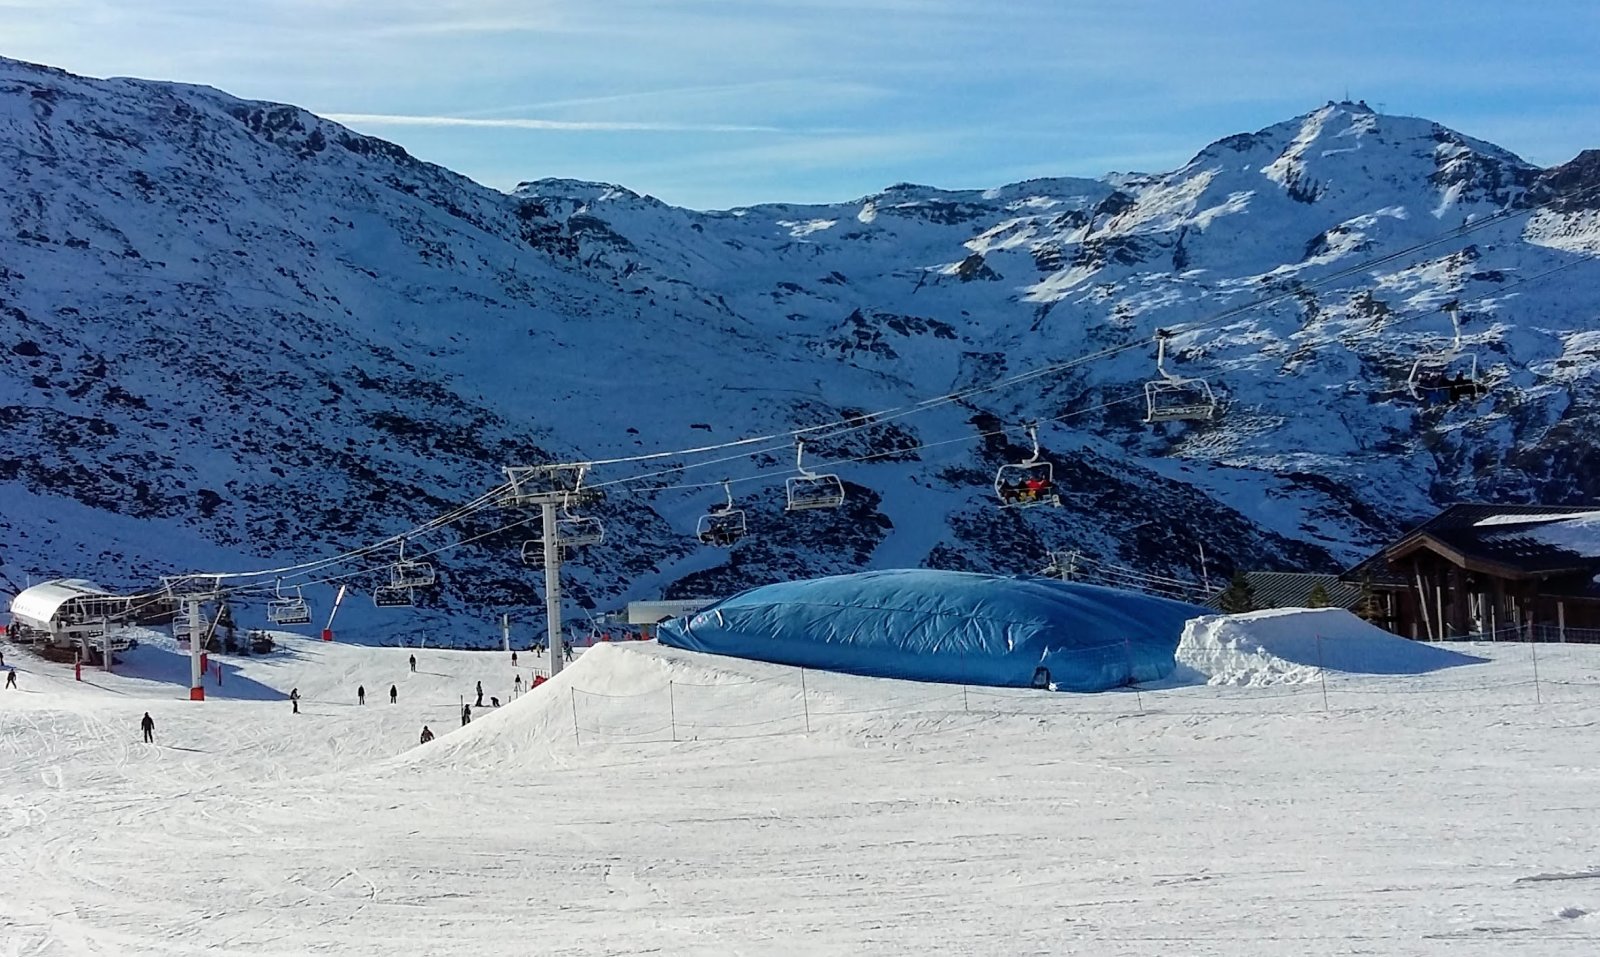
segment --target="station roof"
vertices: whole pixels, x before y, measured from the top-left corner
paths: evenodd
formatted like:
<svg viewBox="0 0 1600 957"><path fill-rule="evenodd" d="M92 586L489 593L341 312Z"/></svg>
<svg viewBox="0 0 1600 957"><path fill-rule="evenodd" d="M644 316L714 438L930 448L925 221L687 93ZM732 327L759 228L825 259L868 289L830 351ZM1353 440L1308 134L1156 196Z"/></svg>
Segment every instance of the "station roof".
<svg viewBox="0 0 1600 957"><path fill-rule="evenodd" d="M82 579L61 579L43 582L26 588L12 599L10 609L12 618L36 629L50 630L52 620L64 604L73 599L83 597L116 597L93 582Z"/></svg>

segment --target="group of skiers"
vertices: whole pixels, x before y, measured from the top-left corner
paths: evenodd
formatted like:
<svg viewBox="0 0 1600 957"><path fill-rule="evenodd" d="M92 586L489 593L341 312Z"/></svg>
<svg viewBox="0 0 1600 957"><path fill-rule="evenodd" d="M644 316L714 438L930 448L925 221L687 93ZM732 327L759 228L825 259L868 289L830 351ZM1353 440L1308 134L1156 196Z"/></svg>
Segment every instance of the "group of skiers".
<svg viewBox="0 0 1600 957"><path fill-rule="evenodd" d="M1004 504L1032 503L1049 498L1054 492L1052 483L1039 475L1016 482L1002 481L999 486L999 494Z"/></svg>
<svg viewBox="0 0 1600 957"><path fill-rule="evenodd" d="M463 703L461 710L461 723L464 727L471 722L471 708L476 707L483 708L485 695L482 681L477 681L475 689L475 700L471 704ZM147 711L139 722L144 743L153 743L154 720ZM300 693L296 687L291 689L288 696L293 714L299 714ZM526 685L530 691L547 681L546 676L535 673ZM420 743L425 744L433 740L435 736L429 727L424 724L420 737ZM520 673L515 673L513 685L514 694L521 695L524 684ZM366 702L366 693L364 685L358 685L356 692L358 706L364 706ZM16 687L15 669L7 672L6 688ZM396 704L398 700L398 687L392 684L389 690L390 704ZM416 673L417 663L415 655L410 655L409 660L410 673ZM497 697L489 696L490 707L500 707L500 702ZM518 656L514 650L511 654L513 667L517 666ZM1 667L4 659L0 659Z"/></svg>

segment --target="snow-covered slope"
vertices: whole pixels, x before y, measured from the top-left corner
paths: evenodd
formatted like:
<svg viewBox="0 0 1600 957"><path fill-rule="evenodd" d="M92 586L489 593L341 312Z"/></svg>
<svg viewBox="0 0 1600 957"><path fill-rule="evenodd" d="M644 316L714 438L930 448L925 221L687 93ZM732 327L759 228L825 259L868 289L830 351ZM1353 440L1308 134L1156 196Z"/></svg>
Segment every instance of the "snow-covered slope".
<svg viewBox="0 0 1600 957"><path fill-rule="evenodd" d="M422 649L413 675L404 649L289 641L280 654L241 661L203 705L183 700L183 681L160 681L162 649L140 646L121 675L70 672L8 649L21 688L0 692L0 743L7 777L0 793L0 873L10 878L0 912L0 952L55 957L197 954L325 955L552 954L1209 954L1470 954L1593 954L1600 927L1593 837L1594 725L1600 718L1600 658L1594 645L1543 645L1535 686L1525 645L1455 646L1489 661L1411 677L1350 673L1322 689L1192 687L1085 695L896 682L795 670L636 644L588 652L553 681L460 727L457 702L480 682L504 702L514 679L506 656ZM155 720L154 745L139 741L143 713ZM301 714L281 698L299 688ZM381 693L358 706L356 686ZM419 747L422 724L440 736Z"/></svg>
<svg viewBox="0 0 1600 957"><path fill-rule="evenodd" d="M905 564L1031 572L1050 548L1069 548L1187 577L1198 573L1200 542L1223 566L1333 568L1448 498L1481 497L1573 503L1600 493L1593 451L1600 302L1588 253L1600 248L1600 165L1591 153L1549 172L1434 124L1342 104L1209 146L1173 173L1032 181L976 192L901 185L851 203L693 212L608 185L541 179L505 196L292 107L238 100L209 89L133 80L92 80L0 59L0 450L0 573L16 588L29 576L69 573L131 588L162 572L251 568L331 554L413 526L496 483L501 465L552 458L598 459L723 442L897 406L1135 342L1135 347L813 446L818 459L874 457L839 467L852 496L838 513L784 516L780 502L787 450L680 472L688 458L596 470L601 482L669 468L608 498L609 539L572 568L570 597L587 607L664 593L713 593L783 577ZM521 530L486 535L503 519L490 512L412 546L483 536L440 556L443 583L427 602L490 617L533 604L532 576L514 561ZM1454 297L1467 304L1467 341L1498 388L1473 406L1421 410L1399 388L1417 355L1443 346L1450 325L1437 306ZM1142 425L1140 385L1155 372L1149 340L1158 327L1188 327L1175 338L1175 370L1208 376L1225 399L1225 417L1213 426ZM996 514L987 489L998 464L1026 454L1020 431L985 439L980 433L1035 418L1064 490L1063 509ZM721 489L666 487L760 476L735 487L754 534L730 554L698 547L689 533ZM1487 229L1367 268L1351 267L1481 221ZM394 613L370 620L382 632L412 620ZM1267 294L1284 296L1272 306L1227 314Z"/></svg>

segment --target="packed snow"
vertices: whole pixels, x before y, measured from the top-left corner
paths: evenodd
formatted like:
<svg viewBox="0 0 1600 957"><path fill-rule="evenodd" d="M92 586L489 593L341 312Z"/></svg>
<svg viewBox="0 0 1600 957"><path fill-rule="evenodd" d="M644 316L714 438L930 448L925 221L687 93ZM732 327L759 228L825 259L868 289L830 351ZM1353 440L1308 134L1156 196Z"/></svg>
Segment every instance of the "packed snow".
<svg viewBox="0 0 1600 957"><path fill-rule="evenodd" d="M1600 776L1590 739L1600 715L1600 647L1539 646L1537 675L1525 644L1463 648L1483 663L1402 677L1346 672L1326 687L1169 687L1087 695L920 684L813 672L635 644L595 647L538 690L517 696L512 682L543 662L499 653L350 646L287 638L277 654L228 660L206 703L183 701L181 657L154 642L133 650L117 674L83 674L7 647L20 687L0 692L0 742L8 755L0 816L0 869L8 878L0 926L8 953L42 955L543 953L1091 954L1582 954L1600 942L1592 813ZM503 703L459 724L460 696L473 700L478 680ZM155 719L155 745L139 741L143 712ZM440 737L418 747L424 722Z"/></svg>
<svg viewBox="0 0 1600 957"><path fill-rule="evenodd" d="M1452 650L1408 640L1367 623L1344 609L1332 608L1311 609L1289 608L1264 610L1235 615L1213 615L1190 620L1182 634L1176 656L1180 671L1214 685L1247 685L1302 684L1322 680L1326 672L1381 675L1417 675L1481 661Z"/></svg>

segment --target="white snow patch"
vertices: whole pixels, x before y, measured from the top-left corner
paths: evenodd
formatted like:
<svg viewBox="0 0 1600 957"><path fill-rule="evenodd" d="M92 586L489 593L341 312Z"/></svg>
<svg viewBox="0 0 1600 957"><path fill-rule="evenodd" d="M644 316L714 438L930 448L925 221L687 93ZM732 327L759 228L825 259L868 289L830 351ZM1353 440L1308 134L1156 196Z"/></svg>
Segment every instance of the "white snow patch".
<svg viewBox="0 0 1600 957"><path fill-rule="evenodd" d="M1176 655L1179 671L1197 673L1207 684L1250 686L1317 682L1324 671L1357 674L1414 675L1479 661L1472 657L1395 636L1365 622L1344 609L1270 609L1235 615L1204 616L1190 621L1183 632Z"/></svg>
<svg viewBox="0 0 1600 957"><path fill-rule="evenodd" d="M1600 510L1587 512L1575 513L1506 514L1490 516L1474 523L1474 527L1560 522L1572 520L1590 521L1600 519Z"/></svg>
<svg viewBox="0 0 1600 957"><path fill-rule="evenodd" d="M775 225L788 229L790 237L797 238L804 238L818 232L824 231L831 228L837 224L838 219L814 219L802 222L786 220L777 221Z"/></svg>
<svg viewBox="0 0 1600 957"><path fill-rule="evenodd" d="M1600 513L1586 513L1565 521L1552 523L1531 531L1528 536L1542 543L1564 549L1589 558L1600 558Z"/></svg>

